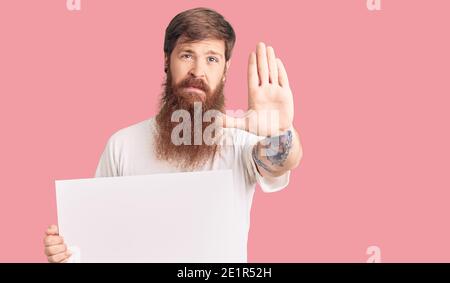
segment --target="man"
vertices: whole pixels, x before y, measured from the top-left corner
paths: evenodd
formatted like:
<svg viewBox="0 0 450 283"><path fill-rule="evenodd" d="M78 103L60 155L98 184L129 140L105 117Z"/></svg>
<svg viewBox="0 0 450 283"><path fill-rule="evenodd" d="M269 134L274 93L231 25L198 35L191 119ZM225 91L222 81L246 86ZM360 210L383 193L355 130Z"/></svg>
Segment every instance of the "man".
<svg viewBox="0 0 450 283"><path fill-rule="evenodd" d="M245 241L247 241L251 206L256 183L260 185L264 192L274 192L285 188L289 181L290 170L298 166L302 155L302 149L298 135L293 126L293 98L285 69L280 59L276 58L273 47L266 47L264 43L258 43L256 52L250 53L248 67L248 93L249 109L243 117L235 118L224 114L224 97L223 90L235 40L235 36L232 26L218 13L209 9L197 8L182 12L172 19L166 30L164 45L166 79L159 112L156 117L138 123L118 131L110 137L102 154L96 172L96 177L104 177L205 170L232 169L235 187L233 191L238 211L244 221ZM45 251L49 262L67 262L70 254L55 224L46 230ZM204 133L212 129L210 137ZM202 119L200 123L195 121L198 116ZM211 113L216 114L205 119Z"/></svg>

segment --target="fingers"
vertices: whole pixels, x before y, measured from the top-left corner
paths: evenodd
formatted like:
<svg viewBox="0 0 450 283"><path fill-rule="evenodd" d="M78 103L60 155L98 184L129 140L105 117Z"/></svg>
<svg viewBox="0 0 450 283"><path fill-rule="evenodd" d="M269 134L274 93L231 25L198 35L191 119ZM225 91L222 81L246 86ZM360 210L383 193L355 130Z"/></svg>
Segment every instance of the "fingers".
<svg viewBox="0 0 450 283"><path fill-rule="evenodd" d="M44 252L48 259L48 261L52 263L67 262L69 257L70 257L71 253L67 248L66 244L64 244L64 240L62 236L59 236L59 231L58 226L52 225L47 228L46 232L46 236L44 239L44 243L45 247Z"/></svg>
<svg viewBox="0 0 450 283"><path fill-rule="evenodd" d="M267 58L266 47L264 43L260 42L257 46L256 54L257 60L257 66L260 83L261 85L266 84L269 82L269 71L268 67Z"/></svg>
<svg viewBox="0 0 450 283"><path fill-rule="evenodd" d="M267 56L269 72L269 83L276 84L278 84L278 68L274 50L271 46L267 47Z"/></svg>
<svg viewBox="0 0 450 283"><path fill-rule="evenodd" d="M49 235L44 238L44 242L45 246L50 246L62 244L64 243L63 237L55 235Z"/></svg>
<svg viewBox="0 0 450 283"><path fill-rule="evenodd" d="M259 81L257 65L257 61L255 52L252 52L249 57L248 68L248 82L249 88L253 88L259 86L260 82Z"/></svg>
<svg viewBox="0 0 450 283"><path fill-rule="evenodd" d="M253 52L251 53L249 58L248 75L249 86L256 85L257 78L259 78L258 86L269 83L274 84L278 84L283 87L285 86L289 86L288 76L284 66L282 62L279 58L276 58L274 49L270 46L266 47L264 43L260 42L257 46L256 55L256 69L258 76L254 75L255 71L254 60L255 60L255 56Z"/></svg>
<svg viewBox="0 0 450 283"><path fill-rule="evenodd" d="M57 235L59 234L58 227L59 226L53 225L52 225L48 227L46 231L46 234L49 235Z"/></svg>
<svg viewBox="0 0 450 283"><path fill-rule="evenodd" d="M67 250L67 251L60 253L54 255L48 256L48 261L52 263L62 263L64 261L68 262L67 261L71 255L71 252Z"/></svg>
<svg viewBox="0 0 450 283"><path fill-rule="evenodd" d="M67 250L67 246L64 244L58 244L60 245L46 246L45 249L45 254L48 256L50 256L65 252Z"/></svg>
<svg viewBox="0 0 450 283"><path fill-rule="evenodd" d="M289 87L289 83L287 73L284 66L282 62L278 57L276 60L277 61L278 71L278 81L281 87Z"/></svg>

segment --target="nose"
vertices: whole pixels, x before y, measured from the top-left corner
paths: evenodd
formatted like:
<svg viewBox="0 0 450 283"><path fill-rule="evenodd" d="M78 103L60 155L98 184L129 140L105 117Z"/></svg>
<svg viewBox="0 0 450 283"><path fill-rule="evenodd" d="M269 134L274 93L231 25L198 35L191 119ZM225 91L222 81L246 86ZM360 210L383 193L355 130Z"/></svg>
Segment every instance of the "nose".
<svg viewBox="0 0 450 283"><path fill-rule="evenodd" d="M198 61L201 61L199 60L198 60L194 62L193 63L191 70L189 71L189 75L195 78L204 78L205 76L205 65Z"/></svg>

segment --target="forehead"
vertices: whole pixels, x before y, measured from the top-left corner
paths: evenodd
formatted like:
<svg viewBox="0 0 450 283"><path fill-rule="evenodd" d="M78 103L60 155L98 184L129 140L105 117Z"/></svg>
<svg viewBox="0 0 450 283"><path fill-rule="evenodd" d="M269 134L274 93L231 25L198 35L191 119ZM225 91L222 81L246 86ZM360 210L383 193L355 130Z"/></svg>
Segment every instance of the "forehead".
<svg viewBox="0 0 450 283"><path fill-rule="evenodd" d="M191 42L185 42L181 40L176 44L175 49L179 51L182 51L183 49L187 49L198 52L205 53L212 51L216 53L223 54L225 53L225 45L224 40L212 39L205 39L203 40Z"/></svg>

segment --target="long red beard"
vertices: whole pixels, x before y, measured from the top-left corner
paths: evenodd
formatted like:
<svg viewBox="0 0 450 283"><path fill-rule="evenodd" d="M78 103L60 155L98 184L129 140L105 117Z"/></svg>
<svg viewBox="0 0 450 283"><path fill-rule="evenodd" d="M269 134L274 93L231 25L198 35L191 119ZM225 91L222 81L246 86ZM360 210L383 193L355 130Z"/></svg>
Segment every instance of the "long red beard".
<svg viewBox="0 0 450 283"><path fill-rule="evenodd" d="M224 96L223 92L224 84L223 80L212 93L208 86L200 83L200 81L186 80L175 86L173 85L170 68L168 69L166 82L163 84L164 88L161 100L160 110L156 117L157 132L155 136L155 152L158 159L167 161L178 168L189 170L193 170L202 166L209 160L212 159L218 149L219 145L215 144L210 145L203 142L199 144L184 145L186 144L176 145L172 142L171 137L172 131L180 122L172 122L171 118L174 111L183 109L189 112L191 119L191 141L194 141L194 135L202 135L203 131L213 122L202 122L201 133L195 133L199 130L194 125L194 102L202 102L202 117L205 112L209 110L217 110L224 113ZM186 86L195 86L204 90L206 97L202 98L194 93L186 93L182 88Z"/></svg>

